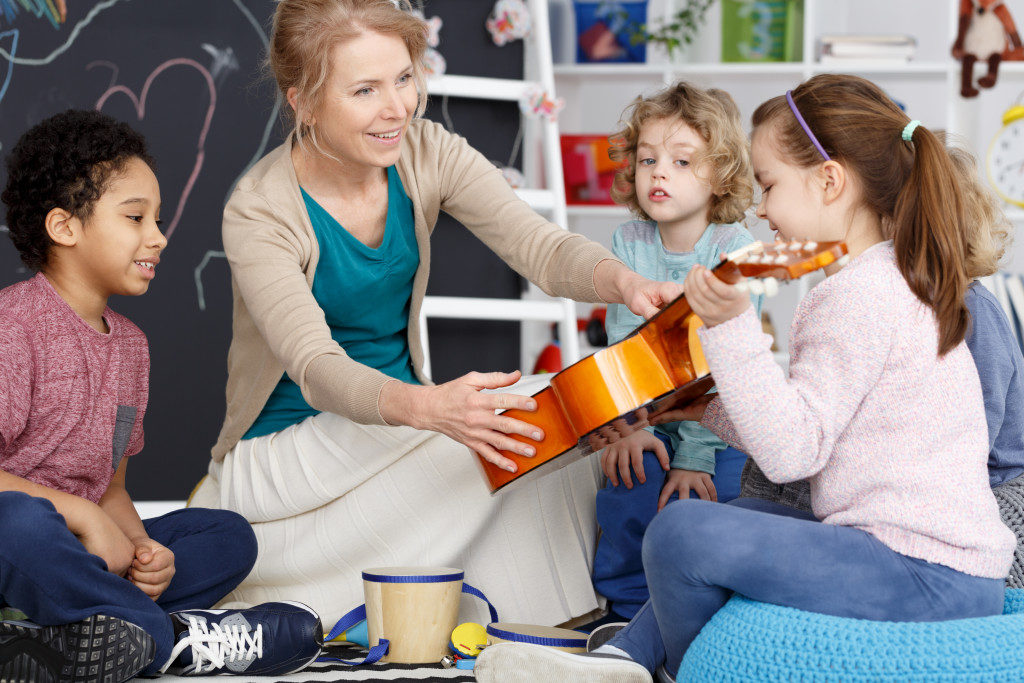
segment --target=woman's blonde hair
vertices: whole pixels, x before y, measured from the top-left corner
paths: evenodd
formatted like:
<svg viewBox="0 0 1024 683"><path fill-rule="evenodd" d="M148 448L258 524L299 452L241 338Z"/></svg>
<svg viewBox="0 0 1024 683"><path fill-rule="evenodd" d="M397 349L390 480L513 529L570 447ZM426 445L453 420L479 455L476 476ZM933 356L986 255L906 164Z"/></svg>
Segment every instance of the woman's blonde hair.
<svg viewBox="0 0 1024 683"><path fill-rule="evenodd" d="M742 221L753 199L753 177L748 144L737 105L729 94L719 89L703 89L684 81L679 81L650 97L638 96L623 114L624 127L609 138L611 160L625 163L616 175L611 192L612 198L643 220L651 220L639 205L635 187L637 147L643 124L651 120L676 119L691 127L705 141L705 147L691 162L694 169L711 187L712 195L707 218L710 223L729 223Z"/></svg>
<svg viewBox="0 0 1024 683"><path fill-rule="evenodd" d="M426 102L426 86L422 58L427 47L427 27L424 21L413 13L414 8L408 0L277 0L267 61L267 66L274 78L283 98L293 86L299 93L296 111L284 106L283 111L290 116L300 145L304 145L307 139L317 151L328 155L318 142L316 128L304 122L318 110L323 100L323 89L330 75L332 54L335 47L368 31L399 37L405 44L412 60L414 81L417 92L416 116L422 115Z"/></svg>
<svg viewBox="0 0 1024 683"><path fill-rule="evenodd" d="M967 221L967 251L966 266L968 278L974 279L994 274L999 270L1001 261L1012 241L1012 224L1005 215L1000 201L990 189L980 181L975 157L965 149L954 145L947 145L947 149L964 190L963 194Z"/></svg>

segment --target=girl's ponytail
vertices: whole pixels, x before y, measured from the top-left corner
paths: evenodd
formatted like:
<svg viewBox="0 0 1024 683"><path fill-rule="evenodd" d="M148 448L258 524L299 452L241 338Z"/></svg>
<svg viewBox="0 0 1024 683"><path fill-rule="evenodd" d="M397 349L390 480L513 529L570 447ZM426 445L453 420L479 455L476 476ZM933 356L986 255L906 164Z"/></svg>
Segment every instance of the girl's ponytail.
<svg viewBox="0 0 1024 683"><path fill-rule="evenodd" d="M753 114L754 128L771 123L778 143L789 161L801 167L813 167L826 158L833 158L855 173L861 185L865 207L882 219L883 227L894 241L897 266L916 296L934 311L938 324L938 354L943 355L963 340L969 318L964 300L969 281L971 231L966 218L980 204L962 193L973 191L961 179L943 144L935 134L911 121L883 90L866 79L847 75L819 74L790 91L794 106L801 113L804 124L797 120L787 99L780 96L763 103ZM807 129L811 130L821 149L808 143Z"/></svg>
<svg viewBox="0 0 1024 683"><path fill-rule="evenodd" d="M968 327L968 313L964 300L970 281L967 271L967 235L965 209L956 171L942 142L929 130L919 127L912 132L913 162L910 173L897 197L892 224L892 237L898 266L915 295L933 309L938 320L939 334L938 354L943 355L962 341Z"/></svg>

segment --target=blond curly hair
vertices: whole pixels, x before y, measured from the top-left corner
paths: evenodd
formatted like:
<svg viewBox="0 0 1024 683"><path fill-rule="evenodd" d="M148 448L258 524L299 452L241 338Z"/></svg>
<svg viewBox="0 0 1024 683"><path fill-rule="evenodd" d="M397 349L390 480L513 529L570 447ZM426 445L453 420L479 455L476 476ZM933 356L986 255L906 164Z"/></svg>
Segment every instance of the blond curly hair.
<svg viewBox="0 0 1024 683"><path fill-rule="evenodd" d="M613 200L624 205L641 220L650 220L639 204L635 186L637 145L643 125L650 120L677 119L697 132L706 145L692 162L697 173L711 186L712 196L708 211L708 221L716 223L741 222L752 204L754 183L748 143L737 105L727 92L715 88L703 89L685 81L679 81L649 97L638 96L623 113L622 129L609 137L610 146L609 155L613 161L623 162L623 167L616 174L611 193Z"/></svg>

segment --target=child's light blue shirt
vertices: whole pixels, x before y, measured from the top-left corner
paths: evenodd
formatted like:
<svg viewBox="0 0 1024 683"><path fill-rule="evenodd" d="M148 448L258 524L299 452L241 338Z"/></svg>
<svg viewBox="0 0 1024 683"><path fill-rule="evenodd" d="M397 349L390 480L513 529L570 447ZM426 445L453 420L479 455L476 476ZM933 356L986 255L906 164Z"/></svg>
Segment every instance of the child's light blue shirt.
<svg viewBox="0 0 1024 683"><path fill-rule="evenodd" d="M720 256L755 241L749 231L740 224L710 224L698 240L692 252L672 252L664 247L657 225L654 221L630 221L619 226L613 236L612 252L634 271L652 280L677 282L682 284L691 268L697 264L712 268L720 262ZM706 472L713 475L715 471L715 454L727 445L697 422L683 421L657 426L654 431L664 434L670 439L673 451L671 466L676 469ZM634 314L623 304L608 305L606 325L609 343L620 341L645 320ZM759 314L763 297L751 295L751 300Z"/></svg>

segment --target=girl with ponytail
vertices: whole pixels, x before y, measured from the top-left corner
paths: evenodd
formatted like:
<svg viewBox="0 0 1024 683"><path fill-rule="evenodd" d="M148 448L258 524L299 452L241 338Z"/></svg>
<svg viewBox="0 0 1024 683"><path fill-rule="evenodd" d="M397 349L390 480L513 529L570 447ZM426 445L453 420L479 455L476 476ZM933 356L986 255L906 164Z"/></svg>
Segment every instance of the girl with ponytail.
<svg viewBox="0 0 1024 683"><path fill-rule="evenodd" d="M625 681L674 680L690 642L735 591L752 599L836 616L889 621L937 621L999 614L1016 539L1001 521L986 469L989 445L979 377L964 339L969 323L964 297L970 282L969 217L975 204L938 136L905 115L875 84L852 76L820 75L761 105L753 115L752 162L763 195L756 212L782 240L846 241L850 261L826 267L827 277L800 302L791 328L789 375L776 365L747 294L694 266L683 285L690 304L707 326L700 333L705 355L718 388L717 397L662 418L698 420L729 445L746 452L773 483L809 480L813 514L757 498L740 498L721 506L701 499L672 502L652 521L644 539L643 558L651 598L630 623L595 651L604 658L544 653L532 646L502 644L486 648L476 664L477 681L508 680L494 671L544 672L548 680L618 680Z"/></svg>

